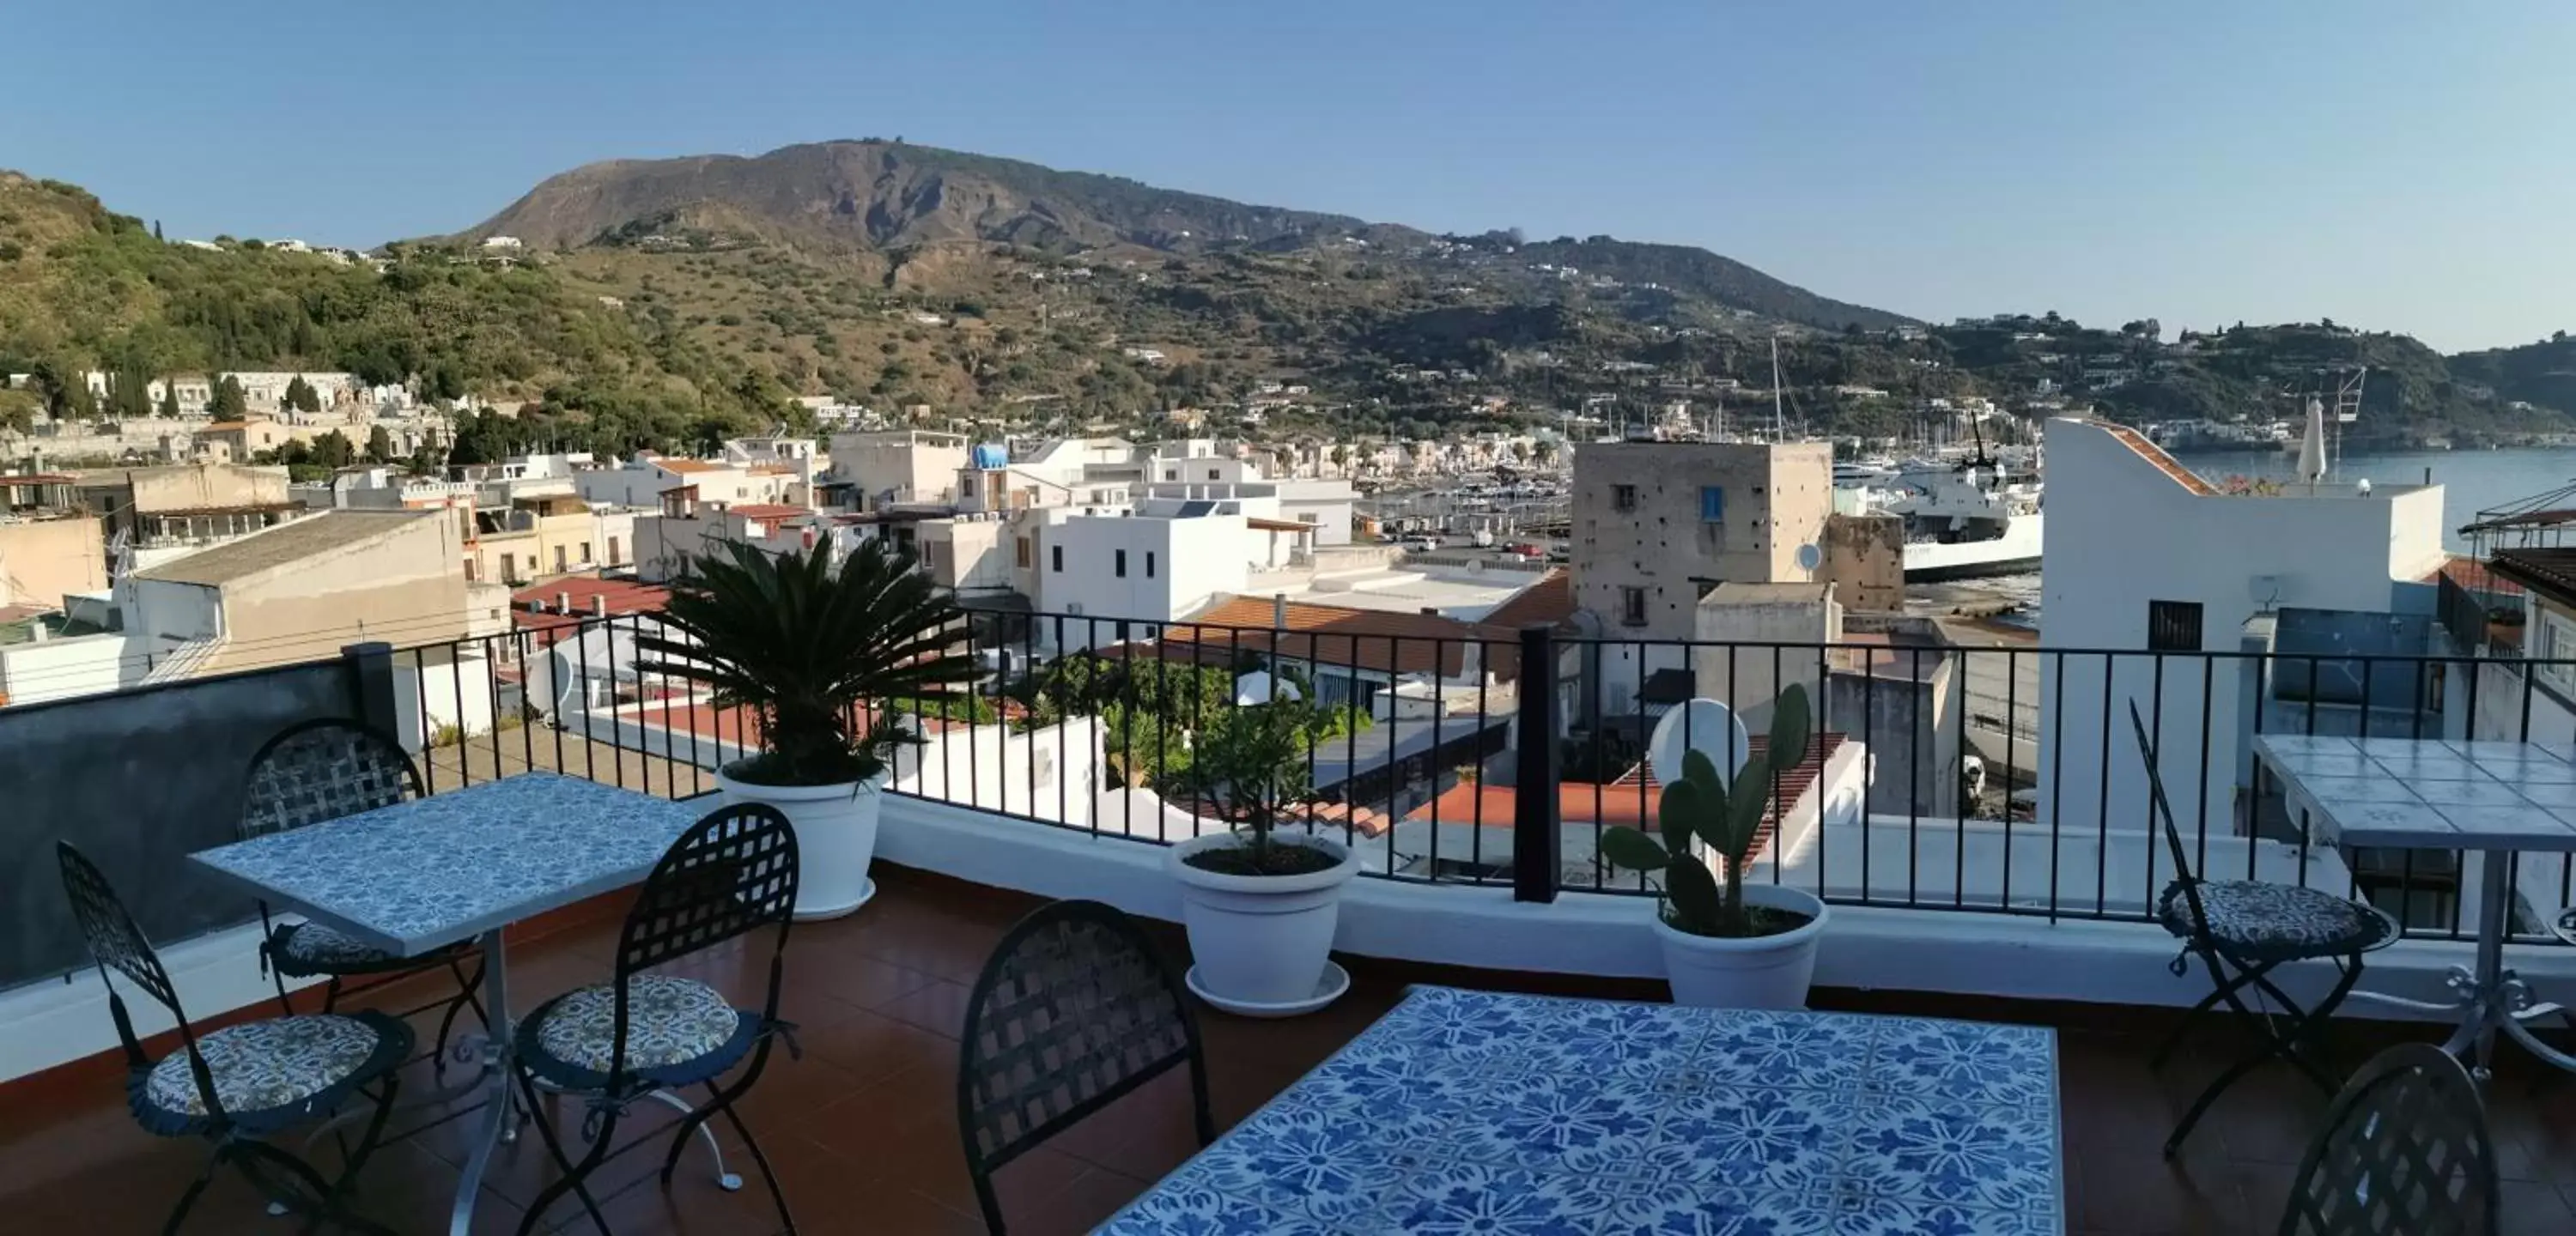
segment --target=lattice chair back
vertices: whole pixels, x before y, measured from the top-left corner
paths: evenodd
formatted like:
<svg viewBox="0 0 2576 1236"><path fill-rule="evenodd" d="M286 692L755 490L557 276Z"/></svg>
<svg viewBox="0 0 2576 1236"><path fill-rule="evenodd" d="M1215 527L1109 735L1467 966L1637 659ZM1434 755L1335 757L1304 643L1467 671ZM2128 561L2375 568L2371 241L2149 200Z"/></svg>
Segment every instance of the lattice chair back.
<svg viewBox="0 0 2576 1236"><path fill-rule="evenodd" d="M2176 883L2180 885L2189 909L2194 940L2206 940L2209 935L2209 922L2199 888L2202 879L2190 865L2190 854L2177 825L2161 780L2157 745L2151 737L2136 702L2133 698L2127 704L2150 789L2151 806L2166 842L2173 865Z"/></svg>
<svg viewBox="0 0 2576 1236"><path fill-rule="evenodd" d="M319 822L393 805L424 795L421 774L394 738L356 722L329 718L301 722L272 737L252 758L238 830L243 839L296 829Z"/></svg>
<svg viewBox="0 0 2576 1236"><path fill-rule="evenodd" d="M104 874L69 841L57 842L59 868L65 892L109 996L110 1011L131 1070L150 1067L120 992L108 976L111 968L163 1007L175 1021L206 1111L219 1121L223 1115L209 1070L197 1050L192 1031L168 971Z"/></svg>
<svg viewBox="0 0 2576 1236"><path fill-rule="evenodd" d="M2499 1178L2483 1104L2474 1080L2454 1057L2426 1043L2399 1045L2371 1060L2340 1092L2327 1112L2324 1128L2307 1151L2294 1182L2279 1236L2491 1236L2499 1230Z"/></svg>
<svg viewBox="0 0 2576 1236"><path fill-rule="evenodd" d="M630 979L652 967L770 926L776 929L765 1015L776 1018L783 973L784 949L799 884L800 860L794 827L781 811L763 803L725 805L699 820L667 849L643 884L625 922L618 954L612 1061L621 1073L628 1057ZM624 1080L612 1075L612 1091Z"/></svg>
<svg viewBox="0 0 2576 1236"><path fill-rule="evenodd" d="M989 1173L1052 1135L1177 1065L1189 1066L1202 1142L1212 1138L1198 1029L1177 974L1140 928L1116 908L1093 901L1061 901L1035 910L1008 931L979 975L964 1021L959 1095L960 1119L969 1165L993 1231L1002 1230L989 1185Z"/></svg>

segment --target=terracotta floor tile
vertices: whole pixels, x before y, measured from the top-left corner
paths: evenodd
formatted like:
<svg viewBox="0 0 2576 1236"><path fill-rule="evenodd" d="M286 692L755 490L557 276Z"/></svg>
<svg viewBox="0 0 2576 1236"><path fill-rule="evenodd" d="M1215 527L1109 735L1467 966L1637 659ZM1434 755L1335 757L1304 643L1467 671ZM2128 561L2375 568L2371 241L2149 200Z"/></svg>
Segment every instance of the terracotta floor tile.
<svg viewBox="0 0 2576 1236"><path fill-rule="evenodd" d="M877 901L848 919L796 926L787 952L784 1014L801 1025L802 1062L779 1050L741 1110L777 1167L802 1230L819 1236L982 1231L956 1123L957 1035L971 985L993 945L1035 900L888 868ZM2169 1014L1834 990L1819 993L1819 1005L2059 1024L2069 1232L2092 1236L2268 1236L2326 1098L2282 1065L2268 1065L2222 1100L2176 1162L2163 1160L2158 1145L2200 1086L2250 1041L2224 1019L2207 1020L2168 1070L2146 1064ZM119 1079L111 1069L66 1102L62 1090L0 1089L0 1229L101 1235L154 1229L203 1161L203 1143L145 1136L125 1113ZM1016 1232L1083 1231L1196 1152L1185 1072L1171 1072L997 1172L1004 1208ZM1347 960L1355 981L1344 1001L1312 1017L1264 1022L1197 1007L1219 1131L1243 1119L1371 1024L1417 979L1580 994L1587 987L1563 976L1476 975ZM717 1135L747 1187L735 1194L716 1188L702 1146L691 1145L667 1194L655 1178L675 1112L639 1106L618 1137L649 1136L597 1177L618 1233L764 1233L776 1225L767 1193L733 1132ZM2576 1232L2576 1080L2546 1079L2509 1056L2490 1096L2509 1233ZM366 1171L361 1207L403 1232L440 1233L474 1125L468 1119L393 1142ZM511 1003L524 1013L552 993L608 978L618 924L594 920L512 947ZM497 1161L477 1211L477 1232L505 1232L554 1173L532 1131ZM289 1229L236 1179L211 1189L186 1230L214 1236L270 1236ZM749 1004L766 991L767 951L742 939L677 966ZM2335 1062L2347 1070L2420 1027L2338 1027ZM418 1003L446 990L441 977L382 992L376 1001ZM576 1202L548 1214L568 1232L590 1231ZM1148 933L1179 960L1183 933L1158 923ZM429 1088L425 1065L405 1073L409 1094ZM1634 984L1598 984L1602 993L1636 999Z"/></svg>

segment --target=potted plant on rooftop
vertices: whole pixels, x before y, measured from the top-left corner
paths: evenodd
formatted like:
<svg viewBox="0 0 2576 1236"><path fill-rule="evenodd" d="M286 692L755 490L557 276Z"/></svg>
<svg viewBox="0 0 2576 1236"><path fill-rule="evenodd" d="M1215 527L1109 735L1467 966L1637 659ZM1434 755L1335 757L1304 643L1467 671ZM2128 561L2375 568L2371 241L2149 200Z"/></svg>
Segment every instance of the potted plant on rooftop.
<svg viewBox="0 0 2576 1236"><path fill-rule="evenodd" d="M744 707L753 717L760 751L719 768L718 781L728 801L768 803L787 815L797 834L803 863L796 913L799 918L831 918L855 912L875 891L867 872L877 831L881 795L899 746L922 741L902 725L890 700L942 700L977 673L970 659L956 653L963 636L962 613L913 559L881 538L868 538L837 563L828 543L775 555L741 542L724 542L692 559L661 615L671 634L638 637L639 650L657 659L640 668L709 687L717 708Z"/></svg>
<svg viewBox="0 0 2576 1236"><path fill-rule="evenodd" d="M1322 1007L1347 988L1348 978L1329 965L1342 887L1358 872L1355 850L1317 831L1280 828L1282 810L1311 798L1308 760L1315 744L1335 733L1342 719L1332 709L1283 693L1264 703L1241 705L1221 712L1192 739L1190 779L1232 826L1228 831L1206 834L1166 849L1165 864L1182 889L1183 915L1194 963L1186 981L1205 999L1225 1010L1252 1015L1288 1015Z"/></svg>
<svg viewBox="0 0 2576 1236"><path fill-rule="evenodd" d="M1731 780L1721 777L1711 759L1694 748L1683 756L1683 778L1664 787L1658 806L1660 841L1633 827L1613 827L1602 835L1602 854L1617 868L1656 874L1662 888L1655 924L1675 1002L1691 1006L1803 1009L1828 911L1822 900L1800 889L1745 878L1774 792L1774 772L1792 769L1805 759L1809 743L1809 708L1804 686L1792 684L1777 698L1766 750L1750 758ZM1704 847L1722 868L1723 884L1694 847Z"/></svg>

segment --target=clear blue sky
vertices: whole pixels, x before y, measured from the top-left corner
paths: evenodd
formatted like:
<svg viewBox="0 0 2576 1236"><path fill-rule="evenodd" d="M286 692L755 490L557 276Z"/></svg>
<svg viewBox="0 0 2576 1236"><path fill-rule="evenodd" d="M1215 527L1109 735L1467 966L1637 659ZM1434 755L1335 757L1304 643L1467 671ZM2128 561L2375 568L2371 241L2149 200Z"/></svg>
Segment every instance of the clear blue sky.
<svg viewBox="0 0 2576 1236"><path fill-rule="evenodd" d="M2119 4L2096 0L1693 3L1166 3L564 2L392 4L271 0L29 0L10 7L9 107L0 110L0 164L78 182L181 237L228 233L365 245L479 222L547 175L596 159L765 150L800 141L879 134L1251 200L1456 231L1495 227L1700 244L1822 293L1926 317L2053 308L2091 322L2155 315L2169 328L2325 316L2457 348L2523 341L2576 325L2575 4L2555 0Z"/></svg>

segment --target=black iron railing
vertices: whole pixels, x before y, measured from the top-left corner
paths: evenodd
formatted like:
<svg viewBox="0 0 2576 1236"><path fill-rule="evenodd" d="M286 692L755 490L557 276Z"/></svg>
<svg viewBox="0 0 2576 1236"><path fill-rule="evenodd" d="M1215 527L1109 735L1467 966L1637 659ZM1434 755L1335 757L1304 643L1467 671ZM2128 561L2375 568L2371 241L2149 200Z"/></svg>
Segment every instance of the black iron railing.
<svg viewBox="0 0 2576 1236"><path fill-rule="evenodd" d="M1221 796L1192 774L1195 746L1222 712L1288 696L1316 707L1325 722L1304 755L1310 800L1290 813L1355 845L1375 878L1492 885L1540 903L1570 892L1647 895L1647 880L1600 862L1600 836L1617 823L1653 824L1659 791L1647 747L1668 713L1689 745L1723 749L1688 699L1725 703L1758 743L1780 690L1796 682L1813 698L1815 753L1780 778L1753 877L1803 887L1839 904L2071 919L2148 920L2175 874L2157 836L2125 706L2135 700L2158 739L2167 792L2203 876L2303 880L2369 896L2421 934L2461 937L2461 854L2439 850L2349 851L2305 834L2256 771L2256 734L2340 734L2541 742L2576 750L2576 711L2537 683L2571 665L2458 654L2283 650L2278 642L2226 652L1956 646L1904 629L1826 643L1581 638L1556 628L1454 627L1434 636L1410 615L1372 615L1313 630L1020 613L975 613L962 648L984 672L956 699L882 701L925 739L897 759L895 794L1103 838L1158 845L1229 826ZM635 640L659 629L652 615L553 616L509 633L373 653L358 664L363 714L404 735L433 790L544 768L678 799L715 791L719 767L759 747L753 720L639 664ZM2572 899L2569 862L2531 857L2549 866L2519 884L2534 915Z"/></svg>

